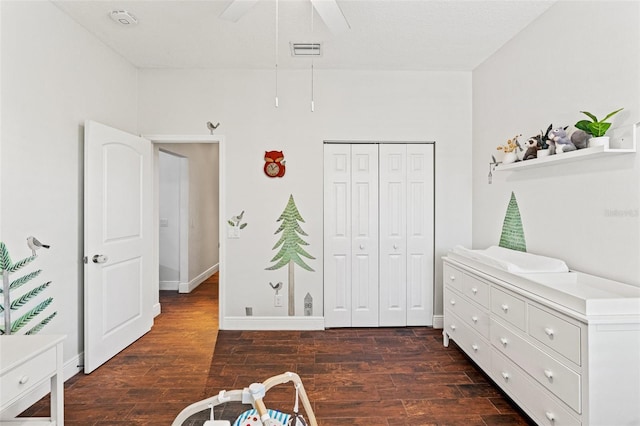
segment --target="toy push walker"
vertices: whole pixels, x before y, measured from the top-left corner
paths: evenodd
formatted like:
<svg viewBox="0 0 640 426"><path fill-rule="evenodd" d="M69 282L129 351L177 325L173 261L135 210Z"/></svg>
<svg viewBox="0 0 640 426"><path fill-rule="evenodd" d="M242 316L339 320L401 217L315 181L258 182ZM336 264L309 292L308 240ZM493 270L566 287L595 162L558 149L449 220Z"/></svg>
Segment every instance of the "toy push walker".
<svg viewBox="0 0 640 426"><path fill-rule="evenodd" d="M268 378L262 383L254 383L242 390L222 391L217 395L194 403L182 410L173 422L171 426L181 426L191 416L199 412L210 409L210 420L205 421L204 426L232 426L228 420L214 420L214 407L228 402L239 402L252 405L253 409L245 412L236 419L233 426L307 426L305 420L298 412L298 399L300 399L308 419L308 426L317 426L317 422L300 377L295 373L287 372L282 374ZM267 409L263 400L267 392L273 387L293 381L296 394L293 416L275 410Z"/></svg>

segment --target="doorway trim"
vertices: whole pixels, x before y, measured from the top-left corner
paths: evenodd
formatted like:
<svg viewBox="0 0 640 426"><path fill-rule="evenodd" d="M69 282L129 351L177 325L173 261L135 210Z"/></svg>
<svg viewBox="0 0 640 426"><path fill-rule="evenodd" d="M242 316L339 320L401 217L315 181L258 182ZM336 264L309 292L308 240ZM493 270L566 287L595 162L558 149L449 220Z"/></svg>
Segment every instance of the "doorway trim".
<svg viewBox="0 0 640 426"><path fill-rule="evenodd" d="M159 148L161 144L198 143L215 143L219 144L219 231L224 229L224 217L226 217L226 171L225 167L226 161L226 152L225 137L222 135L192 135L170 134L151 134L142 136L151 141L154 146ZM154 171L154 226L155 228L153 242L155 269L156 272L159 268L159 187L158 183L159 169L158 150L154 149L153 167ZM223 329L224 325L225 311L224 298L225 280L224 269L226 254L226 241L219 233L219 257L218 270L220 271L219 286L219 328ZM153 284L157 296L159 289L159 275L154 273ZM155 317L160 314L161 309L158 296L153 308Z"/></svg>

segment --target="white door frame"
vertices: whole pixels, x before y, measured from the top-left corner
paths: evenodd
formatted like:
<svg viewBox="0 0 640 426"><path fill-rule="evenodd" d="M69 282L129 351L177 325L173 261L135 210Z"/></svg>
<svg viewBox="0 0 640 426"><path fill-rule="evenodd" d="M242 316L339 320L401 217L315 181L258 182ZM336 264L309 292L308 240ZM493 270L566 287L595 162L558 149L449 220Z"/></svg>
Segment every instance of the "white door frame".
<svg viewBox="0 0 640 426"><path fill-rule="evenodd" d="M221 233L225 228L226 206L225 207L226 193L226 172L225 168L226 160L225 137L221 135L166 135L159 134L155 135L142 135L156 145L172 143L217 143L219 146L219 228ZM159 193L158 182L159 172L158 157L154 151L153 165L154 171L154 225L155 229L154 236L154 271L159 271ZM225 307L224 303L225 275L223 272L226 258L226 240L220 232L219 236L219 269L220 273L219 284L219 328L224 330ZM153 308L155 317L161 313L161 307L158 298ZM154 277L155 294L158 295L159 287L159 276L155 272Z"/></svg>

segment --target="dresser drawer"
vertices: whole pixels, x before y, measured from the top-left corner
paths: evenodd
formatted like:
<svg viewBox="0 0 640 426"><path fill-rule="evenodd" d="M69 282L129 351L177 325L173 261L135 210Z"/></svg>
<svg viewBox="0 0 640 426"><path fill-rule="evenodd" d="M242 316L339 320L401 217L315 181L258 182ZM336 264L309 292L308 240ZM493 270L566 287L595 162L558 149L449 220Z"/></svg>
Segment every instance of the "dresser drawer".
<svg viewBox="0 0 640 426"><path fill-rule="evenodd" d="M56 348L52 347L46 351L25 362L17 367L9 371L0 378L0 388L2 392L3 405L36 386L44 380L50 377L55 370L56 364Z"/></svg>
<svg viewBox="0 0 640 426"><path fill-rule="evenodd" d="M447 285L452 287L459 291L462 291L463 281L463 274L460 270L449 265L445 264L443 268L443 281L445 286Z"/></svg>
<svg viewBox="0 0 640 426"><path fill-rule="evenodd" d="M446 306L451 312L455 312L458 317L467 323L470 328L477 332L487 339L489 338L489 317L488 312L483 309L479 306L469 302L467 298L459 295L449 289L445 289L445 293L447 296L445 299Z"/></svg>
<svg viewBox="0 0 640 426"><path fill-rule="evenodd" d="M490 366L491 347L490 343L471 330L465 322L455 315L451 314L445 317L444 327L445 331L451 339L455 341L457 345L473 359L482 369L487 370Z"/></svg>
<svg viewBox="0 0 640 426"><path fill-rule="evenodd" d="M498 352L492 350L490 375L494 381L518 402L534 419L539 425L550 426L578 426L582 424L576 417L559 402L557 401L542 388L534 382L511 361L503 356Z"/></svg>
<svg viewBox="0 0 640 426"><path fill-rule="evenodd" d="M494 287L491 290L491 311L506 321L514 325L524 331L526 330L525 323L525 301Z"/></svg>
<svg viewBox="0 0 640 426"><path fill-rule="evenodd" d="M484 281L481 280L471 275L465 274L463 282L463 294L471 300L476 303L484 307L489 308L490 300L490 285Z"/></svg>
<svg viewBox="0 0 640 426"><path fill-rule="evenodd" d="M529 304L529 328L528 333L537 340L579 365L581 365L581 331L580 327L546 311Z"/></svg>
<svg viewBox="0 0 640 426"><path fill-rule="evenodd" d="M581 376L577 373L539 349L498 322L491 320L491 344L518 365L540 384L553 393L579 414L581 410Z"/></svg>
<svg viewBox="0 0 640 426"><path fill-rule="evenodd" d="M444 309L453 312L458 313L460 310L460 301L463 297L449 288L444 287L444 296L443 305Z"/></svg>

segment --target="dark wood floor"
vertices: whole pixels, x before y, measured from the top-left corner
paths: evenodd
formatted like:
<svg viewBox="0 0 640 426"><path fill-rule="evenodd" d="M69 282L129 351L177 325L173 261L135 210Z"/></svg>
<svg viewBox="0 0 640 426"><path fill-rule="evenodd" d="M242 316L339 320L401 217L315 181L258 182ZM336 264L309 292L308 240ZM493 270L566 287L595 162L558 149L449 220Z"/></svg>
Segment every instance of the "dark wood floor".
<svg viewBox="0 0 640 426"><path fill-rule="evenodd" d="M157 317L153 330L90 375L78 374L65 383L65 419L67 425L169 425L182 408L225 389L237 389L286 371L296 371L302 378L320 425L526 425L528 421L461 353L453 343L448 349L442 346L441 331L428 328L337 329L322 331L286 331L279 332L217 331L217 275L190 293L161 292L162 314ZM294 396L291 387L284 385L270 391L265 400L269 408L291 412ZM44 398L24 414L32 417L48 413L48 399ZM223 416L238 408L230 406ZM203 423L189 420L192 425Z"/></svg>

